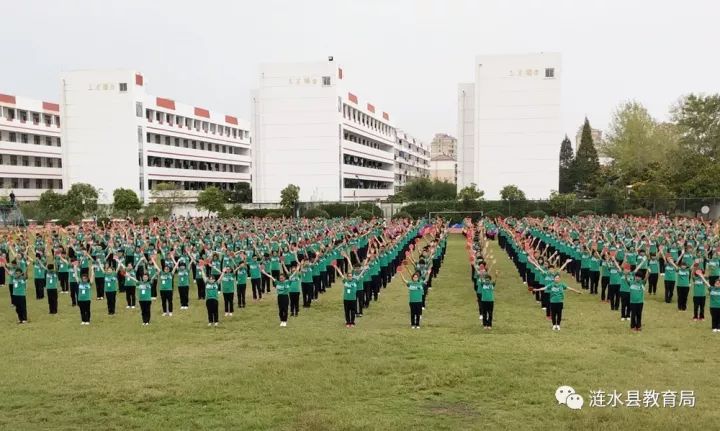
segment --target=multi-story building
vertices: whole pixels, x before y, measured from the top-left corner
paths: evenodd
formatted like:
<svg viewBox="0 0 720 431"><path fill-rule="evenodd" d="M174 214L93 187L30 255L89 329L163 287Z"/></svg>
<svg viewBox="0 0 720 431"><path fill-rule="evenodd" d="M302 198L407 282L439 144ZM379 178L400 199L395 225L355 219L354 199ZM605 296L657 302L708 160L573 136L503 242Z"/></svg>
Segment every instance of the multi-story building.
<svg viewBox="0 0 720 431"><path fill-rule="evenodd" d="M434 137L431 143L431 157L442 155L449 156L455 159L457 154L457 140L455 137L442 133L437 133Z"/></svg>
<svg viewBox="0 0 720 431"><path fill-rule="evenodd" d="M430 178L430 155L427 146L405 132L400 130L396 130L395 169L395 192L398 192L406 183L419 178Z"/></svg>
<svg viewBox="0 0 720 431"><path fill-rule="evenodd" d="M61 144L60 111L58 104L0 93L0 193L6 196L13 192L17 200L35 200L46 190L63 189L63 165Z"/></svg>
<svg viewBox="0 0 720 431"><path fill-rule="evenodd" d="M450 156L441 154L431 158L430 163L430 172L432 180L446 181L457 185L457 162Z"/></svg>
<svg viewBox="0 0 720 431"><path fill-rule="evenodd" d="M602 130L591 128L591 136L595 147L598 148L602 143L603 138L603 134ZM581 124L576 134L575 141L575 153L578 149L579 148L582 136L583 126Z"/></svg>
<svg viewBox="0 0 720 431"><path fill-rule="evenodd" d="M161 183L173 183L185 200L193 200L199 191L209 186L216 186L227 191L240 182L251 182L251 140L248 122L206 108L179 103L172 99L153 96L146 92L146 83L143 75L131 70L86 70L66 73L62 80L62 104L64 165L66 184L84 182L92 184L99 189L101 202L111 202L114 189L123 188L134 190L145 203L149 202L157 185Z"/></svg>
<svg viewBox="0 0 720 431"><path fill-rule="evenodd" d="M473 183L483 190L487 199L497 199L502 186L513 184L523 190L528 198L546 198L558 183L558 148L563 135L561 131L560 54L540 53L538 54L478 56L475 62L475 82L459 84L458 99L458 189Z"/></svg>
<svg viewBox="0 0 720 431"><path fill-rule="evenodd" d="M345 201L382 199L394 193L395 167L395 128L388 113L380 110L374 104L362 100L344 85L342 69L330 58L325 62L271 64L261 65L259 87L252 97L254 143L253 150L253 201L258 202L279 202L281 190L291 183L300 187L300 201Z"/></svg>

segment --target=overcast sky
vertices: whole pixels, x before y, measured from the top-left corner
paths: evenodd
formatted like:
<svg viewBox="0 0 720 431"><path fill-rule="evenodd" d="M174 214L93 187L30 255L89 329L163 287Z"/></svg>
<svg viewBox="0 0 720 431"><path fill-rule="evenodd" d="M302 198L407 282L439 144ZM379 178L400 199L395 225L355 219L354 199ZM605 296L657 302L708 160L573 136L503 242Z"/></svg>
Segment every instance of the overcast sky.
<svg viewBox="0 0 720 431"><path fill-rule="evenodd" d="M632 98L645 104L653 115L662 120L680 95L691 92L717 92L720 85L720 59L718 55L720 2L709 0L610 0L594 1L572 0L473 0L287 0L226 1L212 0L166 0L80 1L0 0L2 55L0 63L0 92L59 101L59 75L64 70L92 68L133 68L145 74L149 93L249 118L249 92L256 84L260 62L322 60L332 54L343 68L347 82L355 93L389 113L398 126L426 142L438 131L456 135L456 83L473 80L474 55L499 53L560 52L563 57L563 128L572 138L586 114L594 127L605 129L617 104Z"/></svg>

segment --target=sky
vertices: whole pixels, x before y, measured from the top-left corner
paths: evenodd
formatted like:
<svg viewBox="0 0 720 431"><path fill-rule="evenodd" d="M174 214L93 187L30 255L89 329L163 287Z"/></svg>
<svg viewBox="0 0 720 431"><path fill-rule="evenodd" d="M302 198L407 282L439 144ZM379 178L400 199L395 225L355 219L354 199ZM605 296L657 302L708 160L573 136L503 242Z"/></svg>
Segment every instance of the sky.
<svg viewBox="0 0 720 431"><path fill-rule="evenodd" d="M61 72L75 69L128 68L143 72L149 93L250 119L250 91L257 86L260 62L321 61L332 55L344 71L344 80L360 98L372 101L379 110L389 112L397 126L427 143L435 133L457 134L457 83L472 81L475 55L556 51L562 54L562 107L564 132L573 138L586 115L594 128L606 129L618 105L627 100L638 100L659 120L667 119L669 109L683 95L692 92L717 93L720 86L720 60L716 46L720 38L720 2L709 0L592 0L290 0L220 1L152 0L0 0L2 55L0 66L0 92L46 100L59 100Z"/></svg>

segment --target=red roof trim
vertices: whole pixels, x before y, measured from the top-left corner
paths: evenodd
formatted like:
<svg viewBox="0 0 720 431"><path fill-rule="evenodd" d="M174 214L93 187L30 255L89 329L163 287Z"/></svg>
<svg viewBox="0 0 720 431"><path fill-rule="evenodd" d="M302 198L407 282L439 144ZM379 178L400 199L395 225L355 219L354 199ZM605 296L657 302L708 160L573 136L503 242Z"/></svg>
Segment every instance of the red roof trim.
<svg viewBox="0 0 720 431"><path fill-rule="evenodd" d="M165 109L175 110L175 104L174 100L157 97L156 100L156 104L158 107L167 108Z"/></svg>

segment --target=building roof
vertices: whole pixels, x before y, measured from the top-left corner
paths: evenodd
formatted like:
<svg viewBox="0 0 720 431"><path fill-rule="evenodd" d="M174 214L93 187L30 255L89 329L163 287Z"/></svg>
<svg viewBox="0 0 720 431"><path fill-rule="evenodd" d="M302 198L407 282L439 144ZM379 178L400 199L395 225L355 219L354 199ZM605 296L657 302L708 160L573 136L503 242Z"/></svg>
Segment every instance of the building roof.
<svg viewBox="0 0 720 431"><path fill-rule="evenodd" d="M455 161L455 158L451 156L443 154L439 154L441 155L437 155L431 158L431 161Z"/></svg>

